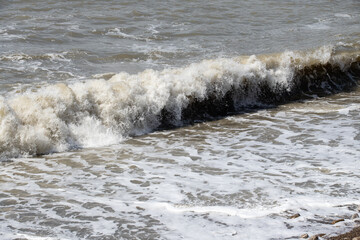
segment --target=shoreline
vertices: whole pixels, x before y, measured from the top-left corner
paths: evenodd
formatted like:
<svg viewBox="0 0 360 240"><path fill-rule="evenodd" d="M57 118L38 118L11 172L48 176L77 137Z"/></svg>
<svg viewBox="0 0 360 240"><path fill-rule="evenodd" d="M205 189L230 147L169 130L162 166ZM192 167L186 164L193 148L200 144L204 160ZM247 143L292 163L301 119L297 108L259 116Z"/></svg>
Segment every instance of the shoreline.
<svg viewBox="0 0 360 240"><path fill-rule="evenodd" d="M286 239L293 239L299 238L297 239L318 240L360 240L360 205L352 204L347 204L335 207L346 207L352 212L350 216L349 214L330 218L325 216L323 216L321 221L324 225L322 233L319 227L319 231L314 232L310 233L311 232L305 232L301 235L297 237L294 236ZM301 217L300 212L287 217L290 219L295 219ZM334 229L327 228L326 226L330 226L334 226Z"/></svg>
<svg viewBox="0 0 360 240"><path fill-rule="evenodd" d="M352 226L347 225L353 229L345 231L342 233L336 233L336 232L329 234L324 235L322 239L331 240L360 240L360 205L357 205L359 206L353 208L354 213L346 218L334 220L331 224L334 225L339 222L342 222L346 220L350 220L351 222L350 223ZM316 236L311 240L319 239ZM348 206L349 208L352 206Z"/></svg>
<svg viewBox="0 0 360 240"><path fill-rule="evenodd" d="M360 240L360 227L359 223L350 231L336 236L331 237L327 237L324 239L329 240Z"/></svg>

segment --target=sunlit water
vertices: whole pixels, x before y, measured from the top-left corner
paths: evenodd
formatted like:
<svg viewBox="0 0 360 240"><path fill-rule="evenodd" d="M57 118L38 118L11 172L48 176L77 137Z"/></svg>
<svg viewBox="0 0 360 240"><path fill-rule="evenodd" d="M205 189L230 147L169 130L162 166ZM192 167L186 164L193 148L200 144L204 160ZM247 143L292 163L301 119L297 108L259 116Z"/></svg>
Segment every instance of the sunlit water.
<svg viewBox="0 0 360 240"><path fill-rule="evenodd" d="M158 1L137 2L97 1L0 1L0 121L0 149L7 154L0 164L0 239L298 239L301 234L340 233L356 225L350 218L360 203L360 122L360 91L356 90L319 98L240 111L234 115L160 131L152 114L162 107L172 107L165 94L190 93L202 97L204 75L217 82L243 74L250 79L265 75L276 80L288 77L291 67L275 68L274 72L262 67L260 60L248 61L241 70L230 58L242 55L265 54L290 50L319 49L309 55L326 64L333 50L329 45L347 49L359 44L360 3L356 1L281 2L277 1L222 1L211 3L192 1L162 3ZM23 156L26 151L32 154L54 152L60 148L61 152L37 156ZM130 125L137 115L146 117L143 123ZM331 221L342 218L346 220L332 226ZM110 83L105 80L122 71L127 72L115 76ZM217 59L223 59L198 63L205 59ZM299 218L289 219L296 213L300 214ZM127 108L119 115L123 103ZM171 85L161 84L168 78ZM135 117L124 118L125 112ZM140 114L150 112L150 117Z"/></svg>

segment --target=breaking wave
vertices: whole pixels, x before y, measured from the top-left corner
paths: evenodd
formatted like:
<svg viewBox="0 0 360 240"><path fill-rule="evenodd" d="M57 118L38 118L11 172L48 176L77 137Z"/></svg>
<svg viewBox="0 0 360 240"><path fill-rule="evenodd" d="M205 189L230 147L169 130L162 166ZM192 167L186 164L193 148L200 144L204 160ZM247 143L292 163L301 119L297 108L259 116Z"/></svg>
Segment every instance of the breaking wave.
<svg viewBox="0 0 360 240"><path fill-rule="evenodd" d="M323 96L337 92L350 90L356 86L360 79L360 51L353 48L343 48L327 46L312 51L302 52L289 51L279 54L214 59L191 64L185 67L158 71L149 69L134 75L123 72L114 75L109 80L97 79L74 83L69 85L59 84L44 86L39 89L0 97L0 157L4 159L24 155L33 155L64 151L75 148L102 146L116 143L128 136L143 134L164 127L179 126L198 120L203 120L236 112L246 108L253 108L271 104L274 105L315 96Z"/></svg>

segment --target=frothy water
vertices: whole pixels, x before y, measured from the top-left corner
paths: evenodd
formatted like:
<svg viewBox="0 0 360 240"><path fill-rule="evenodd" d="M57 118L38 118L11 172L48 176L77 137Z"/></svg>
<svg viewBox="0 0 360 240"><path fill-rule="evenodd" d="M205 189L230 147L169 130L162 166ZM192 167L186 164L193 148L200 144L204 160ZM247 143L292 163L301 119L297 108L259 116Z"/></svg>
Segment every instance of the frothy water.
<svg viewBox="0 0 360 240"><path fill-rule="evenodd" d="M201 123L175 130L160 131L126 140L119 145L45 156L41 158L15 159L11 162L3 163L2 182L2 217L6 223L1 225L3 237L38 236L66 239L80 239L159 238L172 239L200 237L204 239L271 239L296 238L304 233L335 232L340 230L329 223L335 219L348 217L353 213L353 204L358 204L359 174L357 169L359 150L353 147L360 141L358 118L360 111L360 103L357 92L301 103L287 104L276 108L241 114L216 121ZM342 231L352 223L348 220L340 224ZM295 213L301 213L298 219L287 219Z"/></svg>
<svg viewBox="0 0 360 240"><path fill-rule="evenodd" d="M0 239L258 239L297 239L304 233L311 235L323 233L328 236L348 230L359 223L350 219L360 204L359 180L360 102L358 85L360 78L359 1L332 2L324 1L280 2L268 1L214 1L207 3L196 1L179 2L69 1L20 1L0 2L0 124ZM330 223L339 219L345 220L335 224Z"/></svg>

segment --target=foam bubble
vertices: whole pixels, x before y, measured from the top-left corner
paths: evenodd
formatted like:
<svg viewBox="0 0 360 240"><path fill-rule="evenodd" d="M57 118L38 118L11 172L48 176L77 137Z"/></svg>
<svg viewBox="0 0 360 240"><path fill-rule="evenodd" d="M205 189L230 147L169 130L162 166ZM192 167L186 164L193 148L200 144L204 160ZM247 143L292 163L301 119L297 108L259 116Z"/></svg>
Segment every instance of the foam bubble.
<svg viewBox="0 0 360 240"><path fill-rule="evenodd" d="M352 18L352 16L348 14L344 13L337 13L336 12L335 17L344 18Z"/></svg>
<svg viewBox="0 0 360 240"><path fill-rule="evenodd" d="M312 24L309 25L306 25L308 28L316 30L326 30L330 29L330 25L329 27L327 24L320 22Z"/></svg>

